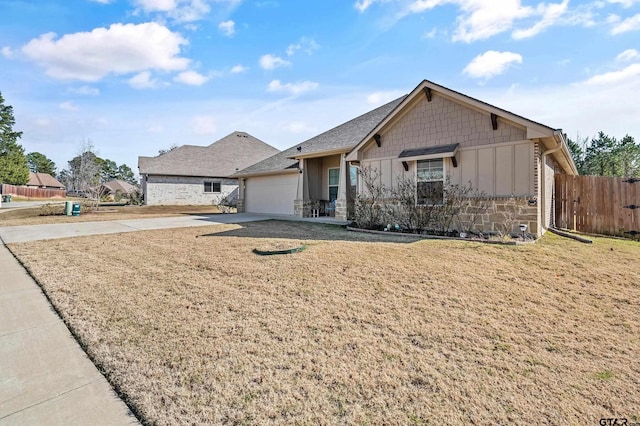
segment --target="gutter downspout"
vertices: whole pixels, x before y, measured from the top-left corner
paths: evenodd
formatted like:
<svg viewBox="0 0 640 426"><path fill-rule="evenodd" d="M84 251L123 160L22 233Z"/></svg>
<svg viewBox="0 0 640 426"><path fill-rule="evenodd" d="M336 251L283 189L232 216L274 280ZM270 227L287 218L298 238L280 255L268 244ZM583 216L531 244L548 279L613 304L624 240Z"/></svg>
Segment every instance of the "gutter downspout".
<svg viewBox="0 0 640 426"><path fill-rule="evenodd" d="M541 208L542 212L541 219L541 225L542 229L547 229L549 228L546 223L548 219L546 216L546 178L545 174L546 166L546 157L550 154L556 152L562 148L562 138L563 140L562 132L556 129L553 134L556 141L558 141L556 146L547 150L542 153L540 157L541 161L541 176L542 180L541 191Z"/></svg>

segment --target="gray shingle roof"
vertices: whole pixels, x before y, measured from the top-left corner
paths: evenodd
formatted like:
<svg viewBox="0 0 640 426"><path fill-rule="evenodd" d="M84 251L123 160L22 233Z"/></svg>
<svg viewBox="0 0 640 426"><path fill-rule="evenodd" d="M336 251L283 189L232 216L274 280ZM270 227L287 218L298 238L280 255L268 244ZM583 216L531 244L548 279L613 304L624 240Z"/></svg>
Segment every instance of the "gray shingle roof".
<svg viewBox="0 0 640 426"><path fill-rule="evenodd" d="M183 145L164 154L154 157L139 156L138 161L139 174L156 175L216 177L226 177L279 152L277 149L254 137L244 132L236 131L215 142L208 146Z"/></svg>
<svg viewBox="0 0 640 426"><path fill-rule="evenodd" d="M401 102L407 96L403 96L395 100L351 120L268 158L248 167L233 175L235 177L252 175L267 174L296 168L298 161L290 158L297 155L304 155L341 150L347 151L353 148Z"/></svg>

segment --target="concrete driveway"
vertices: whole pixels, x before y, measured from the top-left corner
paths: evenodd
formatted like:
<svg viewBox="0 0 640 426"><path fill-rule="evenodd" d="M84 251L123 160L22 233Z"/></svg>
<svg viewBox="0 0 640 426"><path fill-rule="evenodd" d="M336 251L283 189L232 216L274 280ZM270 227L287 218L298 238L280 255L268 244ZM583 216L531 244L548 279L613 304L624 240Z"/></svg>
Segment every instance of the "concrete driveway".
<svg viewBox="0 0 640 426"><path fill-rule="evenodd" d="M192 227L236 223L242 223L275 219L279 220L300 221L342 225L347 224L330 217L312 218L298 218L293 216L246 213L239 213L235 214L187 215L171 217L90 222L0 227L0 242L12 243L92 235L109 234L147 230Z"/></svg>

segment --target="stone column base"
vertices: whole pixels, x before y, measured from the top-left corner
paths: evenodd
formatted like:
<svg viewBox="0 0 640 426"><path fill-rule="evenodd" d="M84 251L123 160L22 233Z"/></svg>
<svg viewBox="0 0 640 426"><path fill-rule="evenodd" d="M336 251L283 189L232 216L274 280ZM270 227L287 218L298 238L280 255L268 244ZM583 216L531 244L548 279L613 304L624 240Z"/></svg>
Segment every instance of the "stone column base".
<svg viewBox="0 0 640 426"><path fill-rule="evenodd" d="M335 219L338 220L343 221L347 221L348 219L347 204L347 200L345 199L337 199L336 201L335 214Z"/></svg>

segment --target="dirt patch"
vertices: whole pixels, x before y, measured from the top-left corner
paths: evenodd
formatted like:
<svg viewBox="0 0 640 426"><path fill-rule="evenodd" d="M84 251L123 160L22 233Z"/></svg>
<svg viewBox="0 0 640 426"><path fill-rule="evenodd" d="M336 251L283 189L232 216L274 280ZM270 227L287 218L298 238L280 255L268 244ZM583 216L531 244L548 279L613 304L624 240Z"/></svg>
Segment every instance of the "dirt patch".
<svg viewBox="0 0 640 426"><path fill-rule="evenodd" d="M640 350L640 243L596 238L591 246L549 234L532 246L497 246L455 241L399 241L366 234L356 235L334 226L269 221L259 223L87 237L9 245L39 281L107 376L150 424L272 423L315 424L424 424L441 421L450 424L595 424L603 417L623 417L640 421L640 372L637 361ZM255 246L304 243L305 251L284 256L260 256L250 253Z"/></svg>

